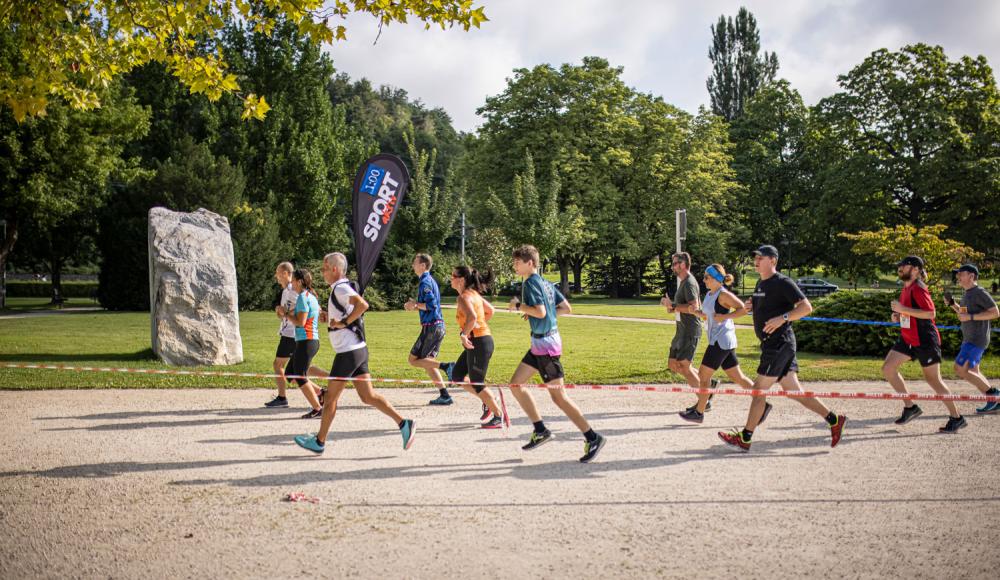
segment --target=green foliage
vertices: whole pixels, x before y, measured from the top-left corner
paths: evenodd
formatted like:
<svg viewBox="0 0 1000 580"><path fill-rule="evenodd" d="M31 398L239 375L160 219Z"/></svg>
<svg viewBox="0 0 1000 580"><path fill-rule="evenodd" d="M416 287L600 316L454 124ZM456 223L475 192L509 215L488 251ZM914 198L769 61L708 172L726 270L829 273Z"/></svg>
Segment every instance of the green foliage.
<svg viewBox="0 0 1000 580"><path fill-rule="evenodd" d="M234 254L237 279L239 308L243 310L269 310L275 287L274 278L275 268L284 258L287 245L281 238L277 222L268 207L253 207L245 203L235 209L230 220L231 235L234 248Z"/></svg>
<svg viewBox="0 0 1000 580"><path fill-rule="evenodd" d="M468 250L471 266L482 272L491 271L495 278L493 289L494 293L514 280L515 276L512 267L511 253L514 246L506 236L501 228L493 226L474 229Z"/></svg>
<svg viewBox="0 0 1000 580"><path fill-rule="evenodd" d="M52 282L23 281L19 280L7 280L6 285L7 297L52 297ZM94 282L63 281L61 294L62 298L85 298L90 299L96 297L98 284Z"/></svg>
<svg viewBox="0 0 1000 580"><path fill-rule="evenodd" d="M736 18L720 16L718 22L711 27L713 43L709 50L709 57L713 64L713 71L706 84L710 96L712 112L728 121L733 121L741 116L745 105L759 89L773 80L779 65L776 53L760 52L760 40L755 17L744 7L740 7Z"/></svg>
<svg viewBox="0 0 1000 580"><path fill-rule="evenodd" d="M914 255L923 258L928 276L932 283L940 283L945 281L953 269L964 263L977 261L983 256L960 242L942 237L947 226L935 225L918 229L911 226L899 226L873 231L860 232L856 234L841 234L841 236L854 241L853 251L857 254L875 256L887 267L891 267L904 257Z"/></svg>

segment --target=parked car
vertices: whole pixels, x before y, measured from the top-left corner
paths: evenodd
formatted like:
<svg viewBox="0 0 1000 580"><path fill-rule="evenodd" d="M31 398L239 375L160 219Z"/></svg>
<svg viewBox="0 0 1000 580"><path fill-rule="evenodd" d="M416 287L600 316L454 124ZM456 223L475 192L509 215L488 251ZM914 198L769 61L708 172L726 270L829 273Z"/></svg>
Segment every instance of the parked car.
<svg viewBox="0 0 1000 580"><path fill-rule="evenodd" d="M801 278L796 281L799 287L807 297L814 296L822 296L839 290L838 286L819 278Z"/></svg>

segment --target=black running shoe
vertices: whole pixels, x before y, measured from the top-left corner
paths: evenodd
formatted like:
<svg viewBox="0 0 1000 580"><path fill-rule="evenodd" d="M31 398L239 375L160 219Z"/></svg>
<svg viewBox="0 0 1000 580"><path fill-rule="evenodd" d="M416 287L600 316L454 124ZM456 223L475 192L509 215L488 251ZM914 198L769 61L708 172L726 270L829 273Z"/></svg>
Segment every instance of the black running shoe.
<svg viewBox="0 0 1000 580"><path fill-rule="evenodd" d="M939 432L943 433L956 434L961 429L967 426L967 422L963 415L957 418L950 417L946 425L940 428Z"/></svg>
<svg viewBox="0 0 1000 580"><path fill-rule="evenodd" d="M532 450L550 441L555 436L547 429L540 433L536 432L532 432L531 436L528 443L522 446L522 450Z"/></svg>
<svg viewBox="0 0 1000 580"><path fill-rule="evenodd" d="M311 410L301 416L301 418L306 419L310 419L320 417L322 416L322 409L316 410Z"/></svg>
<svg viewBox="0 0 1000 580"><path fill-rule="evenodd" d="M770 403L765 403L765 407L762 415L760 421L759 419L758 426L763 423L767 418L773 407Z"/></svg>
<svg viewBox="0 0 1000 580"><path fill-rule="evenodd" d="M922 410L917 404L910 407L904 407L902 414L894 423L898 425L902 425L922 415Z"/></svg>
<svg viewBox="0 0 1000 580"><path fill-rule="evenodd" d="M694 423L701 424L704 418L704 413L699 412L695 409L688 409L684 411L679 413L679 415L683 420Z"/></svg>
<svg viewBox="0 0 1000 580"><path fill-rule="evenodd" d="M265 407L270 408L287 408L289 405L286 397L280 397L276 396L275 398L268 402L264 404Z"/></svg>
<svg viewBox="0 0 1000 580"><path fill-rule="evenodd" d="M605 438L599 434L595 434L596 436L595 440L585 442L584 455L578 460L582 463L587 463L593 460L604 446Z"/></svg>

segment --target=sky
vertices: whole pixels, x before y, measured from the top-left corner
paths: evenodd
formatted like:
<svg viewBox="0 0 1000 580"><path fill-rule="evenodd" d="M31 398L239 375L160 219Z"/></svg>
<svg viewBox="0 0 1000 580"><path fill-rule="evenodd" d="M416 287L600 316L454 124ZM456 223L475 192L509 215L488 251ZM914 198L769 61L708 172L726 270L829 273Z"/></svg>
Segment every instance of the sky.
<svg viewBox="0 0 1000 580"><path fill-rule="evenodd" d="M722 15L733 16L744 5L756 16L763 50L777 52L780 64L778 76L789 80L809 105L837 91L837 79L878 48L897 49L916 42L941 45L950 59L984 54L995 69L1000 61L1000 2L987 0L808 0L683 1L677 0L476 0L491 20L467 32L459 28L426 30L417 21L385 27L376 44L377 26L371 16L355 15L346 22L348 39L327 48L336 68L356 79L367 78L375 85L390 85L402 89L429 108L441 107L450 114L457 130L474 131L483 121L475 113L488 96L502 93L514 69L546 64L580 63L584 56L599 56L624 69L623 80L639 91L661 96L668 102L693 113L710 101L704 84L712 69L707 54L711 39L710 27Z"/></svg>

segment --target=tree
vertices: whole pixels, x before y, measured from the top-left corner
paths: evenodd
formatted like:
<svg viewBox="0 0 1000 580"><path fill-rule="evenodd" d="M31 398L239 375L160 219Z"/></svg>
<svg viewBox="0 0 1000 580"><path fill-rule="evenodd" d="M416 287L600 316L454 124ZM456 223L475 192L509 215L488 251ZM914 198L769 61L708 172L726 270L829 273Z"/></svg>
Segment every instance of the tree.
<svg viewBox="0 0 1000 580"><path fill-rule="evenodd" d="M944 238L945 225L935 225L919 228L907 225L903 225L872 231L866 231L855 234L843 233L843 237L854 242L853 251L858 254L875 256L887 266L893 265L906 256L915 255L923 258L930 281L941 282L952 270L963 263L976 261L983 257L980 253L956 240Z"/></svg>
<svg viewBox="0 0 1000 580"><path fill-rule="evenodd" d="M710 96L712 112L730 122L741 116L747 102L764 86L773 80L779 67L778 58L774 52L760 54L760 40L755 17L745 7L741 7L735 19L722 15L716 24L711 27L713 42L708 55L713 64L713 71L706 84Z"/></svg>
<svg viewBox="0 0 1000 580"><path fill-rule="evenodd" d="M476 8L471 0L397 0L393 1L339 0L330 4L322 0L193 0L165 3L158 0L87 0L71 3L54 0L34 0L30 2L10 1L0 2L0 23L13 38L16 58L0 63L0 99L12 112L16 121L44 113L51 94L65 99L74 109L85 110L100 106L100 88L121 75L150 62L160 62L192 92L204 94L213 102L225 94L240 95L243 105L243 117L263 119L269 108L265 98L254 93L242 94L238 75L229 71L228 61L202 43L217 35L234 13L254 31L268 36L280 22L288 20L305 37L317 44L347 39L344 23L351 14L368 14L376 20L380 29L393 23L405 23L411 16L429 27L433 24L445 27L458 25L467 31L487 20L482 7Z"/></svg>

